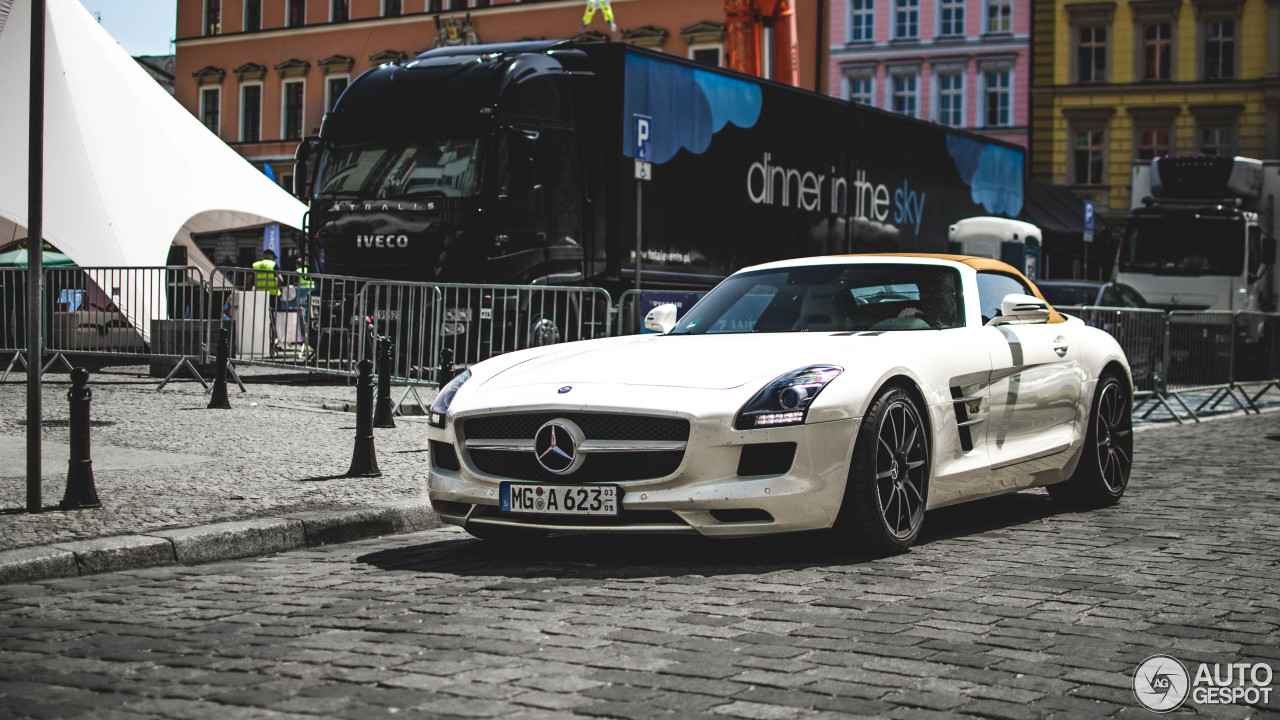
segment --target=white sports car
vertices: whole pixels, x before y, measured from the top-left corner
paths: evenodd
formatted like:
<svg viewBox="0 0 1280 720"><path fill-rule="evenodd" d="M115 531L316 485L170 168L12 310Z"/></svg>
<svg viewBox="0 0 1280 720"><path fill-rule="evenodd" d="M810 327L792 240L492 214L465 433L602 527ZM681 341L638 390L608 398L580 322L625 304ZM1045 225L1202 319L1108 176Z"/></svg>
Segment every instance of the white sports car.
<svg viewBox="0 0 1280 720"><path fill-rule="evenodd" d="M1114 504L1126 490L1132 459L1132 386L1126 357L1110 335L1057 313L1022 274L998 260L959 256L867 255L790 260L743 269L723 281L677 322L675 306L655 307L644 321L656 333L577 342L513 352L476 364L443 387L430 411L428 495L438 516L482 538L516 539L538 534L578 532L675 533L739 536L829 528L864 552L902 551L918 537L927 509L1044 485L1054 498L1085 506Z"/></svg>

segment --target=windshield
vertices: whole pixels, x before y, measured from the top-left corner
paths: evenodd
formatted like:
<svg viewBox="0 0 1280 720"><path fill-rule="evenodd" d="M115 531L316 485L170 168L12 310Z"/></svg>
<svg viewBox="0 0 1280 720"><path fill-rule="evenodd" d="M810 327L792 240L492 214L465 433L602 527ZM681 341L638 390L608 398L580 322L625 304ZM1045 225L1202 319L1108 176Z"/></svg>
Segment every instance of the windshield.
<svg viewBox="0 0 1280 720"><path fill-rule="evenodd" d="M767 270L731 276L711 291L675 327L671 334L698 334L784 332L831 332L945 329L964 325L959 272L953 268L923 265L869 264L840 264Z"/></svg>
<svg viewBox="0 0 1280 720"><path fill-rule="evenodd" d="M323 199L399 199L441 195L455 197L474 195L478 190L478 162L480 141L476 139L448 139L413 143L367 143L327 148L320 163L316 197Z"/></svg>
<svg viewBox="0 0 1280 720"><path fill-rule="evenodd" d="M1245 238L1242 220L1207 216L1192 217L1185 215L1157 218L1134 217L1130 219L1120 258L1120 272L1186 276L1220 275L1237 276L1244 272Z"/></svg>

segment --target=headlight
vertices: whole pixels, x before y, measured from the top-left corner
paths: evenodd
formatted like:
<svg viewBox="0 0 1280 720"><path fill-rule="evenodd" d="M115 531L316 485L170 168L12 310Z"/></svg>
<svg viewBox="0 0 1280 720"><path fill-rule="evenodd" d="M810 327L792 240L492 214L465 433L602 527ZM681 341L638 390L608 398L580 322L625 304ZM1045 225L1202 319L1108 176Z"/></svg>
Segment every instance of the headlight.
<svg viewBox="0 0 1280 720"><path fill-rule="evenodd" d="M739 412L735 421L735 428L741 430L757 428L801 424L805 421L808 409L814 398L826 385L843 371L841 367L829 365L815 365L793 371L777 378L755 395Z"/></svg>
<svg viewBox="0 0 1280 720"><path fill-rule="evenodd" d="M439 428L445 427L445 420L447 412L458 390L471 376L470 370L465 370L455 377L441 389L436 398L430 407L428 421L431 426Z"/></svg>

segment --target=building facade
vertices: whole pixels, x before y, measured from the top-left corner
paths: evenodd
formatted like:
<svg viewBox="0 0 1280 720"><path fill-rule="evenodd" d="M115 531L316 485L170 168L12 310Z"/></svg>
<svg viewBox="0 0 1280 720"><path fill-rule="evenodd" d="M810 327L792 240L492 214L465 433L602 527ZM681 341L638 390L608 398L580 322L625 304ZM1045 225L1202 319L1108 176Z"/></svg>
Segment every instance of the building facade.
<svg viewBox="0 0 1280 720"><path fill-rule="evenodd" d="M1280 108L1280 4L1274 0L1144 0L1112 2L1069 0L1035 0L1035 74L1032 84L1032 180L1070 186L1081 198L1095 202L1100 214L1121 222L1130 208L1131 162L1163 155L1220 154L1275 158L1280 147L1277 113Z"/></svg>
<svg viewBox="0 0 1280 720"><path fill-rule="evenodd" d="M1030 79L1030 0L833 0L830 8L827 39L829 94L959 128L964 128L1026 146L1029 111L1027 96Z"/></svg>

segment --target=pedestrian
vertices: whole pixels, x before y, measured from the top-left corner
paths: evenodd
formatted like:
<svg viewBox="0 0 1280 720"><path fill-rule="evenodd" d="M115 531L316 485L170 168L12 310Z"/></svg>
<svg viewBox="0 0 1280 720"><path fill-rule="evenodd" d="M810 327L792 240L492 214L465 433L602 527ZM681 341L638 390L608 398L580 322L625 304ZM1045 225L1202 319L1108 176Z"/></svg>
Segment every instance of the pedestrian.
<svg viewBox="0 0 1280 720"><path fill-rule="evenodd" d="M263 249L262 258L253 264L253 286L255 290L267 293L268 309L268 321L272 354L274 354L279 345L276 327L276 316L279 302L281 278L277 270L276 255L272 249Z"/></svg>

